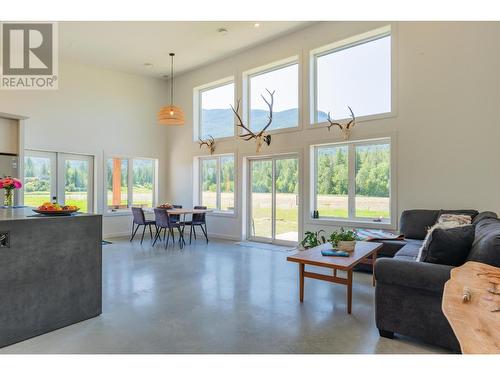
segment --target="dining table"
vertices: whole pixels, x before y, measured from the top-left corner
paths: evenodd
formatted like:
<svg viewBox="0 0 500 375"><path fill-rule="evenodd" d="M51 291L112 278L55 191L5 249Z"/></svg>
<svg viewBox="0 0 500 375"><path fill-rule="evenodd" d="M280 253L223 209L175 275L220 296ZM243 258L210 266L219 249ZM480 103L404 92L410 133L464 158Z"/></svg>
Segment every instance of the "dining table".
<svg viewBox="0 0 500 375"><path fill-rule="evenodd" d="M174 215L178 215L183 218L179 221L181 225L180 228L180 237L179 241L181 249L182 248L184 244L185 245L184 234L185 225L182 224L186 222L186 215L203 214L209 213L213 211L210 209L205 209L185 208L174 208L170 209L166 209L169 216Z"/></svg>

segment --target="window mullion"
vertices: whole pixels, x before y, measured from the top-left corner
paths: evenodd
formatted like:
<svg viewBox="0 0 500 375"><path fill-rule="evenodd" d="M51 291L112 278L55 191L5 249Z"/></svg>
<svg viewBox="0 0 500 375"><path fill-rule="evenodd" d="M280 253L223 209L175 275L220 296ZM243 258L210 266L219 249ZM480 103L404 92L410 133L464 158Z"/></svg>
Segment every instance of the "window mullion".
<svg viewBox="0 0 500 375"><path fill-rule="evenodd" d="M133 203L133 195L132 197L133 191L133 159L131 158L126 160L128 160L128 182L127 195L128 207L132 207Z"/></svg>
<svg viewBox="0 0 500 375"><path fill-rule="evenodd" d="M349 144L348 147L348 213L349 219L355 219L355 177L356 173L355 168L355 144Z"/></svg>
<svg viewBox="0 0 500 375"><path fill-rule="evenodd" d="M217 185L216 204L217 210L221 210L221 156L217 157Z"/></svg>

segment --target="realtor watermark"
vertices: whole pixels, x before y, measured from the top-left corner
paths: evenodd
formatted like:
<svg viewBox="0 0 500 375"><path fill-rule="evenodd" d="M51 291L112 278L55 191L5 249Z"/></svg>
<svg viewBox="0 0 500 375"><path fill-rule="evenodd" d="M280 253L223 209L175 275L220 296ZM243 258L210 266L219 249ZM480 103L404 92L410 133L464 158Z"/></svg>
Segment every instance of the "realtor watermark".
<svg viewBox="0 0 500 375"><path fill-rule="evenodd" d="M34 22L0 22L0 89L9 90L49 90L58 88L58 32L57 23L43 22L38 23Z"/></svg>

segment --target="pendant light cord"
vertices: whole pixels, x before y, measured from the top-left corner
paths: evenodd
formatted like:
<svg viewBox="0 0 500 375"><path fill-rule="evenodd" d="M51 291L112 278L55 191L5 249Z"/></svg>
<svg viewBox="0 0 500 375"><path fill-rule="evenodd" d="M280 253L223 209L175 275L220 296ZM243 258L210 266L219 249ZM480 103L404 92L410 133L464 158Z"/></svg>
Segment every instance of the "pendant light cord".
<svg viewBox="0 0 500 375"><path fill-rule="evenodd" d="M174 53L170 53L171 59L171 105L173 105L174 101L174 63L174 58L175 54Z"/></svg>

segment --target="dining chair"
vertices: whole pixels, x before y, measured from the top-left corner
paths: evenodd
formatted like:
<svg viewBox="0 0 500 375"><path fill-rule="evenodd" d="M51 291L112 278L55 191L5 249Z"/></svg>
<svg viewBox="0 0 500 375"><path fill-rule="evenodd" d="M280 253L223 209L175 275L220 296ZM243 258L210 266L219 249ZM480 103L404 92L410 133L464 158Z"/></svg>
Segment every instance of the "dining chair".
<svg viewBox="0 0 500 375"><path fill-rule="evenodd" d="M175 221L170 217L173 215L169 215L168 210L157 208L155 208L154 211L156 221L156 225L157 231L153 243L153 247L159 238L161 242L161 231L164 230L163 240L165 240L165 235L166 237L165 248L167 248L171 235L172 237L172 242L175 246L175 241L174 228L178 229L180 237L179 241L180 243L180 247L182 248L185 242L182 233L181 223L179 221Z"/></svg>
<svg viewBox="0 0 500 375"><path fill-rule="evenodd" d="M170 215L170 217L171 221L175 222L179 222L180 220L180 216L182 215ZM171 206L173 207L171 208L176 209L181 209L184 207L181 205L175 205L175 204Z"/></svg>
<svg viewBox="0 0 500 375"><path fill-rule="evenodd" d="M184 225L189 225L190 227L190 245L191 243L193 233L196 241L196 232L195 227L198 226L200 227L206 239L207 244L209 242L208 238L207 229L206 218L206 214L204 213L196 213L192 215L192 219L193 220L184 222ZM206 210L208 208L205 206L195 206L194 209Z"/></svg>
<svg viewBox="0 0 500 375"><path fill-rule="evenodd" d="M144 226L142 233L141 240L142 245L146 228L149 227L150 235L152 240L153 238L151 226L154 225L156 229L156 224L154 220L146 220L143 209L139 207L133 207L131 208L133 216L132 235L130 241L131 243L140 226ZM135 226L135 231L134 229Z"/></svg>

